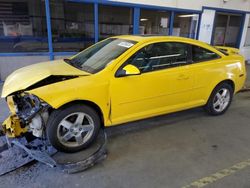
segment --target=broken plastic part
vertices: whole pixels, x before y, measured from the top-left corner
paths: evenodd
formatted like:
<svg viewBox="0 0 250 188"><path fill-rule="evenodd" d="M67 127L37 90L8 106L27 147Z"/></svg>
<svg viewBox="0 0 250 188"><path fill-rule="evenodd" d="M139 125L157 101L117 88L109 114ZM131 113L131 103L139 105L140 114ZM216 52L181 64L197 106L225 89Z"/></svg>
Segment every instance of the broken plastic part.
<svg viewBox="0 0 250 188"><path fill-rule="evenodd" d="M4 150L0 150L0 176L6 174L19 168L26 165L35 160L43 163L51 167L57 167L61 168L64 172L69 173L74 173L81 172L86 170L105 159L107 156L107 151L106 147L107 143L107 136L103 128L100 133L101 138L101 142L97 150L95 151L88 157L80 161L75 162L71 163L65 162L67 163L57 163L51 156L57 152L52 146L45 144L46 142L40 139L36 139L29 143L27 141L24 137L19 139L14 138L11 142L7 137L4 144ZM8 148L8 142L12 143L10 148Z"/></svg>
<svg viewBox="0 0 250 188"><path fill-rule="evenodd" d="M20 143L21 142L13 141L12 143L25 151L29 156L29 157L33 158L33 159L43 163L51 167L56 167L56 163L53 158L51 158L49 154L45 151L42 151L29 149L25 146Z"/></svg>
<svg viewBox="0 0 250 188"><path fill-rule="evenodd" d="M86 170L92 167L96 164L106 159L107 155L107 151L106 147L107 143L107 136L104 130L102 129L101 131L102 141L101 145L98 148L98 149L86 158L81 161L80 161L73 163L58 164L63 170L65 172L70 174L75 173L81 172Z"/></svg>
<svg viewBox="0 0 250 188"><path fill-rule="evenodd" d="M13 114L15 115L10 115L3 123L2 125L3 131L7 136L12 138L20 136L24 133L27 132L27 128L22 128L20 120L17 116L17 115Z"/></svg>
<svg viewBox="0 0 250 188"><path fill-rule="evenodd" d="M12 96L8 96L7 99L7 103L10 110L11 114L16 114L17 110L13 97L13 94Z"/></svg>
<svg viewBox="0 0 250 188"><path fill-rule="evenodd" d="M30 163L36 159L32 158L34 155L33 150L32 152L33 155L29 155L29 153L21 147L19 146L21 145L25 146L27 149L32 150L34 149L32 148L37 148L41 152L47 153L48 155L52 155L56 153L55 149L51 147L44 147L44 145L42 145L44 141L39 139L33 140L32 142L28 143L24 137L23 138L15 139L17 138L11 139L6 138L8 137L1 137L0 139L5 142L2 143L6 146L0 151L0 176L4 175L17 169ZM14 144L13 145L13 141L19 143L18 146Z"/></svg>

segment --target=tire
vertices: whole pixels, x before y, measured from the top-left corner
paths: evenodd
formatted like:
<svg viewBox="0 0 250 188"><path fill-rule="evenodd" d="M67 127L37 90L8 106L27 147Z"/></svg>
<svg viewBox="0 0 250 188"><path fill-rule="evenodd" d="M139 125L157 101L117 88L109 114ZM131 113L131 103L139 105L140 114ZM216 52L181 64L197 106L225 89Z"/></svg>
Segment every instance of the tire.
<svg viewBox="0 0 250 188"><path fill-rule="evenodd" d="M95 110L88 106L78 104L73 105L68 105L60 109L53 111L50 116L46 128L46 133L49 140L52 146L56 148L59 151L70 153L81 151L91 145L95 140L98 134L101 124L100 118Z"/></svg>
<svg viewBox="0 0 250 188"><path fill-rule="evenodd" d="M224 114L227 110L231 104L233 97L234 92L233 87L229 84L225 82L223 82L216 86L209 98L208 102L207 103L204 107L208 114L215 116Z"/></svg>

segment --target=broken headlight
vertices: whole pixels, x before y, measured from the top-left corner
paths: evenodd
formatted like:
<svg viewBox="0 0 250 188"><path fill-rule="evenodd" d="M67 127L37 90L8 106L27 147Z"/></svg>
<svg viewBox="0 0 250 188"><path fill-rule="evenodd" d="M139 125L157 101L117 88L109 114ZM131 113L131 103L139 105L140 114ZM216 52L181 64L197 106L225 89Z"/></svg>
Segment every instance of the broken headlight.
<svg viewBox="0 0 250 188"><path fill-rule="evenodd" d="M29 121L45 106L47 106L47 104L43 102L36 96L31 94L24 93L22 94L14 95L13 97L14 105L15 103L16 115L24 122L22 123L26 123Z"/></svg>

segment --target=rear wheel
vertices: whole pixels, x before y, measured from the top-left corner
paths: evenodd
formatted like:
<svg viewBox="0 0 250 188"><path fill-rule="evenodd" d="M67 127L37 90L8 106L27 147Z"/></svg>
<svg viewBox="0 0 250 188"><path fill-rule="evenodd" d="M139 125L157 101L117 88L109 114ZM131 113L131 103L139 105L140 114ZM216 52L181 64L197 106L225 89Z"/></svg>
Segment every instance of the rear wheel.
<svg viewBox="0 0 250 188"><path fill-rule="evenodd" d="M57 150L65 152L76 152L81 150L89 146L96 138L100 128L100 118L96 112L91 107L80 105L71 105L61 109L57 110L52 113L49 119L46 130L48 138L50 142Z"/></svg>
<svg viewBox="0 0 250 188"><path fill-rule="evenodd" d="M225 113L229 107L231 103L233 96L234 91L231 85L227 83L221 83L214 89L205 107L205 110L211 115L220 115Z"/></svg>

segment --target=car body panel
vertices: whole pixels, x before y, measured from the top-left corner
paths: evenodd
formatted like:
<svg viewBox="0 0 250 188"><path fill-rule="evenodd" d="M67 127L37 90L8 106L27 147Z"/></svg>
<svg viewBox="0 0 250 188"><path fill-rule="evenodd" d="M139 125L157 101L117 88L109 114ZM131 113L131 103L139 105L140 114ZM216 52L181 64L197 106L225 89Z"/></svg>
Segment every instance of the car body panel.
<svg viewBox="0 0 250 188"><path fill-rule="evenodd" d="M52 84L42 87L27 91L26 92L37 96L46 102L50 105L55 109L57 109L68 103L76 101L87 101L91 102L95 104L99 107L102 112L105 124L110 124L109 119L110 100L109 93L109 82L101 77L93 75L94 76L85 76Z"/></svg>
<svg viewBox="0 0 250 188"><path fill-rule="evenodd" d="M231 50L228 57L215 48L205 43L191 39L176 37L164 37L118 36L118 38L137 41L138 43L114 60L103 70L95 74L90 74L80 70L61 62L57 62L40 64L28 67L15 72L9 76L3 89L2 98L20 90L24 90L31 85L49 75L77 75L80 77L47 85L41 87L26 91L25 92L36 95L55 109L57 109L73 101L88 101L93 103L100 108L103 116L105 126L109 126L159 115L205 105L213 89L221 82L227 80L231 80L235 86L235 93L239 91L243 86L246 78L246 73L244 64L244 58ZM158 42L182 42L202 47L216 53L221 57L215 60L185 65L185 66L166 69L130 76L117 78L115 75L118 70L126 61L130 57L140 49L149 44ZM23 74L24 78L15 82Z"/></svg>
<svg viewBox="0 0 250 188"><path fill-rule="evenodd" d="M58 61L40 63L29 66L19 69L11 74L12 75L9 75L4 84L3 90L2 93L2 97L6 97L12 93L18 91L23 90L36 83L52 75L77 76L89 75L89 73L82 71L71 66L63 62L63 60L56 60Z"/></svg>
<svg viewBox="0 0 250 188"><path fill-rule="evenodd" d="M134 120L141 117L148 116L154 114L158 114L164 111L168 111L175 107L179 106L179 108L183 107L189 102L190 94L192 90L193 84L193 80L190 74L188 67L179 67L171 69L167 69L156 72L149 72L144 74L126 77L116 78L111 79L110 89L112 106L112 123L117 124L121 123L121 122Z"/></svg>

